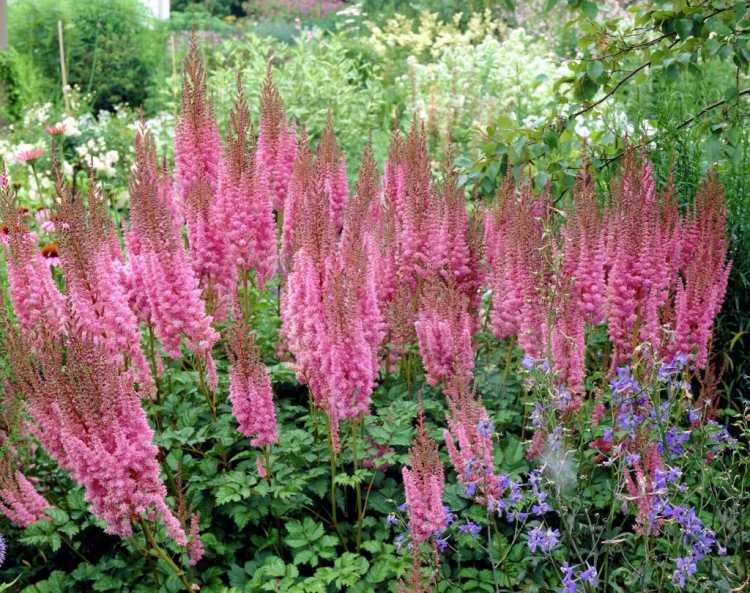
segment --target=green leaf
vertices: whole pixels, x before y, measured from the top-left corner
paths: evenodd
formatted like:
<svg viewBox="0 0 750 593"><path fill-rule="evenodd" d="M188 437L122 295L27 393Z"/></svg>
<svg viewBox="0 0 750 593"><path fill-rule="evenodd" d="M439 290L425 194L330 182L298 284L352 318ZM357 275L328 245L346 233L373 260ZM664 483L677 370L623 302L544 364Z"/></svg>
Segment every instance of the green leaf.
<svg viewBox="0 0 750 593"><path fill-rule="evenodd" d="M598 81L604 72L604 67L600 61L589 61L587 65L586 71L589 78L593 81Z"/></svg>

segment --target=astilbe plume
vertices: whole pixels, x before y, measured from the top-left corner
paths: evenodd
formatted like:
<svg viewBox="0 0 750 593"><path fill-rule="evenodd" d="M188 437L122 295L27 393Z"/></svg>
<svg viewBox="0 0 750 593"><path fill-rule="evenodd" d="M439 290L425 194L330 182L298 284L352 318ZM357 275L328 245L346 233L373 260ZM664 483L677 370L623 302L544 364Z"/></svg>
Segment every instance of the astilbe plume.
<svg viewBox="0 0 750 593"><path fill-rule="evenodd" d="M327 194L330 205L330 213L334 228L338 230L343 226L344 212L349 196L348 182L345 159L337 143L333 127L333 118L329 110L326 128L324 130L317 147L317 165L319 172L319 182L322 186L323 191Z"/></svg>
<svg viewBox="0 0 750 593"><path fill-rule="evenodd" d="M436 283L426 287L423 295L418 318L414 325L428 383L434 385L447 381L468 385L473 370L472 329L472 319L469 312L468 298L454 286Z"/></svg>
<svg viewBox="0 0 750 593"><path fill-rule="evenodd" d="M296 246L282 301L282 331L290 351L294 354L299 378L309 386L315 402L329 413L335 448L338 447L337 426L339 418L354 418L368 413L370 397L378 371L377 353L384 334L375 285L374 267L367 262L372 250L372 235L367 231L366 218L370 210L373 182L360 180L357 196L347 205L343 232L339 241L331 212L330 196L322 189L321 175L303 145L295 173L294 189L287 204L295 204L295 213L304 223L288 235L295 240L286 244ZM364 177L374 174L374 163L366 156L363 172Z"/></svg>
<svg viewBox="0 0 750 593"><path fill-rule="evenodd" d="M16 525L24 528L45 517L44 511L51 506L37 490L22 471L23 459L21 452L29 448L28 437L23 429L24 425L21 415L22 401L20 395L10 381L5 381L0 392L0 408L2 415L0 422L0 512ZM7 323L0 325L1 330L8 330Z"/></svg>
<svg viewBox="0 0 750 593"><path fill-rule="evenodd" d="M410 450L410 468L404 467L402 472L406 502L409 519L409 530L412 542L415 546L425 541L432 536L440 533L447 527L447 518L443 502L444 480L444 471L439 458L437 445L426 433L423 417L420 413L417 433Z"/></svg>
<svg viewBox="0 0 750 593"><path fill-rule="evenodd" d="M726 207L721 188L714 173L711 173L697 194L694 205L685 224L680 275L676 284L673 327L674 331L671 342L667 345L665 359L670 360L680 353L690 354L697 368L705 368L708 357L708 349L711 339L713 322L720 309L724 299L731 263L727 261L726 218Z"/></svg>
<svg viewBox="0 0 750 593"><path fill-rule="evenodd" d="M433 223L434 228L432 245L433 261L432 265L437 274L447 282L454 285L467 297L471 311L475 313L479 306L481 279L479 262L480 258L481 242L477 232L478 226L473 223L466 210L466 200L463 189L459 187L457 173L452 162L452 157L449 150L442 184L434 194Z"/></svg>
<svg viewBox="0 0 750 593"><path fill-rule="evenodd" d="M233 295L235 270L230 257L219 193L218 195L221 167L221 140L208 95L205 68L193 38L185 63L181 111L175 133L176 186L186 225L192 265L198 278L210 311L218 318L222 318Z"/></svg>
<svg viewBox="0 0 750 593"><path fill-rule="evenodd" d="M63 333L67 320L67 311L64 297L56 287L49 268L37 246L37 237L25 225L20 211L16 208L14 195L7 184L0 187L0 216L5 231L6 264L9 294L19 325L29 340L33 340L47 332L58 334Z"/></svg>
<svg viewBox="0 0 750 593"><path fill-rule="evenodd" d="M432 230L432 203L431 168L424 131L414 119L410 132L404 140L397 137L393 142L386 167L384 195L387 204L392 207L396 215L396 230L397 242L393 245L398 249L399 280L414 291L419 281L431 274L432 251L430 237Z"/></svg>
<svg viewBox="0 0 750 593"><path fill-rule="evenodd" d="M564 292L559 297L555 318L552 325L550 337L550 348L553 368L557 382L563 389L569 389L577 395L566 404L566 411L574 411L581 403L580 395L584 390L586 344L585 343L585 322L586 310L580 308L579 303L575 301L573 296Z"/></svg>
<svg viewBox="0 0 750 593"><path fill-rule="evenodd" d="M251 439L251 445L260 447L277 443L278 435L271 383L267 370L262 361L252 333L244 322L237 322L229 331L227 346L229 358L231 362L229 395L233 413L238 422L240 432Z"/></svg>
<svg viewBox="0 0 750 593"><path fill-rule="evenodd" d="M208 96L205 68L197 46L194 35L188 52L185 58L182 91L182 100L180 114L175 131L176 190L181 200L186 200L191 188L196 181L202 179L207 182L213 193L218 187L221 152L221 139Z"/></svg>
<svg viewBox="0 0 750 593"><path fill-rule="evenodd" d="M188 557L189 566L194 566L203 558L205 550L200 537L199 525L200 517L200 513L195 513L191 515L190 522L189 540L187 545Z"/></svg>
<svg viewBox="0 0 750 593"><path fill-rule="evenodd" d="M266 78L261 90L258 143L256 164L271 197L273 207L279 212L284 211L293 168L297 155L297 141L294 121L288 126L281 98L273 83L270 62Z"/></svg>
<svg viewBox="0 0 750 593"><path fill-rule="evenodd" d="M142 350L138 319L130 307L128 290L120 282L119 268L123 259L115 229L107 214L107 207L98 185L91 178L87 200L72 192L58 175L57 188L59 202L57 214L60 249L60 262L67 292L67 298L70 308L70 320L77 330L97 344L112 362L124 367L132 364L138 381L144 393L153 393L154 385L147 362Z"/></svg>
<svg viewBox="0 0 750 593"><path fill-rule="evenodd" d="M504 339L515 335L519 329L519 319L518 314L523 302L522 287L518 277L519 273L518 253L513 242L513 231L521 209L516 206L515 185L509 175L498 189L496 201L493 207L485 212L484 231L484 250L487 266L486 281L493 295L490 317L490 326L497 339Z"/></svg>
<svg viewBox="0 0 750 593"><path fill-rule="evenodd" d="M538 196L534 194L528 182L517 189L509 178L499 189L497 209L486 216L485 239L485 254L489 268L488 277L493 296L491 323L495 335L500 339L515 335L524 353L531 358L540 358L545 354L544 347L547 342L547 327L552 269L550 264L551 236L547 228L551 212L549 198L546 192Z"/></svg>
<svg viewBox="0 0 750 593"><path fill-rule="evenodd" d="M448 428L443 433L450 458L459 480L468 496L475 497L477 501L492 511L497 510L505 488L504 480L494 472L493 441L493 425L486 410L478 397L465 386L447 392L449 414L447 418Z"/></svg>
<svg viewBox="0 0 750 593"><path fill-rule="evenodd" d="M594 179L588 160L584 159L581 172L577 178L573 191L573 198L575 206L563 231L564 239L564 258L562 274L572 279L577 308L584 313L587 322L598 324L604 320L606 313L606 237L604 221L596 200Z"/></svg>
<svg viewBox="0 0 750 593"><path fill-rule="evenodd" d="M613 345L612 368L632 358L635 349L641 341L648 341L657 352L661 343L659 311L666 300L669 284L675 271L670 251L673 250L674 216L663 216L671 211L665 205L668 201L658 197L650 163L641 155L639 163L633 150L629 148L624 158L622 178L614 187L612 201L606 211L607 229L607 273L608 328L610 339Z"/></svg>
<svg viewBox="0 0 750 593"><path fill-rule="evenodd" d="M326 214L310 212L311 201L310 197L313 192L317 191L315 163L304 128L303 128L291 175L288 190L283 208L283 217L280 246L280 256L285 272L289 274L292 270L294 257L300 248L304 233L301 229L307 227L306 214L315 214L319 216L312 221L316 224L320 225L331 240L335 234L326 220L329 216L326 208ZM327 202L321 201L313 203L327 208Z"/></svg>
<svg viewBox="0 0 750 593"><path fill-rule="evenodd" d="M241 279L254 270L257 287L262 288L272 275L276 264L276 241L272 202L255 163L256 155L253 142L249 111L242 90L239 75L237 81L237 95L230 119L226 148L221 164L219 180L219 205L231 265L235 266Z"/></svg>
<svg viewBox="0 0 750 593"><path fill-rule="evenodd" d="M189 349L204 358L209 369L214 366L210 350L219 337L212 327L212 317L206 314L198 282L183 244L180 227L174 215L171 181L157 163L153 139L146 133L138 133L135 140L135 169L129 180L131 203L131 225L128 235L128 246L138 245L138 249L129 253L131 264L142 276L140 281L145 291L155 332L167 354L175 358L181 356L180 347L183 337Z"/></svg>
<svg viewBox="0 0 750 593"><path fill-rule="evenodd" d="M65 340L50 340L35 356L19 336L12 336L11 363L27 402L27 407L32 420L32 431L51 457L83 487L92 513L107 524L106 531L124 537L132 535L132 523L140 518L153 519L158 513L171 537L180 545L187 545L187 537L180 523L165 502L166 489L159 478L158 449L153 443L153 436L130 374L121 372L102 348L85 336L71 331Z"/></svg>

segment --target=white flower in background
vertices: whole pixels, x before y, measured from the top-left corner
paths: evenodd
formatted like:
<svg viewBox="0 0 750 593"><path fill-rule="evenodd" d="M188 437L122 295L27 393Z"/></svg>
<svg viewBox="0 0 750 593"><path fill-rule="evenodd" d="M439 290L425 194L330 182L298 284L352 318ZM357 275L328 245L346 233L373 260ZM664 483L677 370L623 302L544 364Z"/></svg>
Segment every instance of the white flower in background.
<svg viewBox="0 0 750 593"><path fill-rule="evenodd" d="M576 134L585 139L589 138L591 134L591 130L582 123L578 122L576 125L575 130Z"/></svg>

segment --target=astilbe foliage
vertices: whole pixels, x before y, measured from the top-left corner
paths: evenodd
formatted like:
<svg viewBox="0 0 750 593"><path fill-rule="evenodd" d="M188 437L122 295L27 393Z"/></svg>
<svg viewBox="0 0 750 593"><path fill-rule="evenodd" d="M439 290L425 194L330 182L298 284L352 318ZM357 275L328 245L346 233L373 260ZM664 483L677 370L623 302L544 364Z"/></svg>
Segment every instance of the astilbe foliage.
<svg viewBox="0 0 750 593"><path fill-rule="evenodd" d="M412 542L415 546L425 541L433 535L439 535L447 525L447 517L443 504L443 495L445 483L444 471L440 460L436 443L427 435L422 415L420 414L417 433L410 450L410 467L403 467L402 472L406 502L409 519L409 531Z"/></svg>
<svg viewBox="0 0 750 593"><path fill-rule="evenodd" d="M236 322L229 331L227 348L231 364L229 375L230 380L229 395L233 413L238 422L240 432L251 439L251 445L260 447L277 443L278 435L271 383L267 370L261 359L253 334L244 322Z"/></svg>
<svg viewBox="0 0 750 593"><path fill-rule="evenodd" d="M31 429L48 454L83 487L92 513L106 523L108 532L125 537L132 535L132 524L141 518L152 519L159 514L171 538L181 545L187 544L187 537L180 523L166 504L166 489L159 478L158 449L153 443L153 432L148 423L130 374L121 372L101 346L71 328L67 337L60 339L50 338L43 348L32 351L18 334L10 336L11 362L18 381L18 389L24 393L32 423Z"/></svg>
<svg viewBox="0 0 750 593"><path fill-rule="evenodd" d="M127 237L131 267L141 276L137 284L143 288L150 312L150 321L166 353L175 358L181 355L180 345L183 339L190 350L204 358L209 369L214 365L210 349L219 337L212 327L212 317L206 313L197 279L182 241L181 228L175 215L171 180L157 162L153 139L146 133L138 133L135 142L136 165L129 182L131 201L131 224Z"/></svg>

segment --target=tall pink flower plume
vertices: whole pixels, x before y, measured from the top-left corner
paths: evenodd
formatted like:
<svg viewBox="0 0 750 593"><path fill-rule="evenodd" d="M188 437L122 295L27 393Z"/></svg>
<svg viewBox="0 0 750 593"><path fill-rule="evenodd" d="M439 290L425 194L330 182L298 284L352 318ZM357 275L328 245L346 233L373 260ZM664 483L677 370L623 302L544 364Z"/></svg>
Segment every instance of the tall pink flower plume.
<svg viewBox="0 0 750 593"><path fill-rule="evenodd" d="M421 415L420 416L418 430L410 451L410 468L403 467L402 472L409 523L409 529L412 542L416 545L443 531L447 525L447 517L443 503L444 481L444 471L440 461L436 443L427 436Z"/></svg>
<svg viewBox="0 0 750 593"><path fill-rule="evenodd" d="M282 302L282 331L290 351L294 354L300 380L308 384L316 403L329 413L335 444L338 419L359 417L369 411L370 397L379 368L377 354L385 332L381 317L376 288L375 267L369 262L374 240L368 228L371 200L377 196L374 162L366 152L357 193L347 206L343 231L339 240L331 213L330 197L321 187L322 171L311 163L305 147L301 152L287 205L294 204L295 212L305 223L286 236L295 238L286 245L296 246L292 268L287 280Z"/></svg>
<svg viewBox="0 0 750 593"><path fill-rule="evenodd" d="M235 269L231 262L218 193L221 164L221 139L208 95L205 68L193 37L185 62L181 110L175 133L176 186L187 228L191 261L211 313L219 319L223 318L233 294Z"/></svg>
<svg viewBox="0 0 750 593"><path fill-rule="evenodd" d="M337 143L333 127L332 113L329 111L327 123L317 148L317 166L319 170L319 181L330 202L330 215L335 229L339 230L343 226L344 212L349 196L348 182L345 159Z"/></svg>
<svg viewBox="0 0 750 593"><path fill-rule="evenodd" d="M21 214L16 207L14 198L9 185L0 186L0 207L7 254L6 260L9 294L19 325L29 340L33 340L44 334L58 335L64 332L68 317L64 297L56 287L49 268L37 246L36 236L25 227Z"/></svg>
<svg viewBox="0 0 750 593"><path fill-rule="evenodd" d="M484 248L488 269L486 277L488 285L492 293L492 309L490 315L490 325L495 336L499 339L515 336L519 329L519 319L518 314L523 302L523 293L519 275L518 254L514 246L513 235L517 217L520 211L516 203L515 188L511 177L507 177L498 190L497 199L493 208L486 211L484 229Z"/></svg>
<svg viewBox="0 0 750 593"><path fill-rule="evenodd" d="M504 491L504 485L500 477L495 473L493 451L493 426L486 410L479 399L465 387L448 394L447 400L450 412L447 418L448 428L443 434L450 458L459 480L469 495L476 498L479 503L485 505L491 510L496 509Z"/></svg>
<svg viewBox="0 0 750 593"><path fill-rule="evenodd" d="M415 326L420 351L424 364L427 381L432 385L456 381L461 384L468 385L473 370L472 329L472 320L468 310L468 298L454 287L437 283L427 287L423 296L418 317Z"/></svg>
<svg viewBox="0 0 750 593"><path fill-rule="evenodd" d="M297 141L294 121L288 127L281 97L273 84L270 63L267 74L261 93L258 149L256 163L270 194L273 206L278 212L284 211L293 166L297 157Z"/></svg>
<svg viewBox="0 0 750 593"><path fill-rule="evenodd" d="M585 160L573 191L575 209L564 229L565 251L563 273L573 279L573 288L577 302L577 306L591 323L597 324L604 320L606 312L606 248L605 241L606 237L603 218L596 201L594 179L587 160Z"/></svg>
<svg viewBox="0 0 750 593"><path fill-rule="evenodd" d="M187 545L187 537L180 523L165 502L166 490L159 477L158 450L153 443L153 434L129 373L121 373L101 346L82 335L71 335L63 340L51 340L35 355L28 349L20 338L14 337L12 363L19 380L23 383L34 434L50 455L77 482L83 486L92 513L106 523L108 532L125 537L132 535L132 522L139 517L149 518L155 513L160 515L169 535L180 545Z"/></svg>
<svg viewBox="0 0 750 593"><path fill-rule="evenodd" d="M676 289L674 312L674 333L666 349L668 359L679 353L690 355L697 368L705 368L714 320L720 309L724 299L731 263L726 259L727 245L725 228L726 218L726 207L721 189L715 176L712 172L697 194L693 208L685 224L687 240L686 251Z"/></svg>
<svg viewBox="0 0 750 593"><path fill-rule="evenodd" d="M167 353L176 359L181 355L180 348L183 338L190 350L206 359L208 367L212 366L211 349L219 336L212 327L212 317L206 314L197 280L184 247L180 227L174 215L171 181L157 164L153 139L147 134L137 134L135 142L136 166L129 182L131 201L131 237L129 244L137 241L139 251L129 253L130 258L142 275L142 282L148 301L155 332Z"/></svg>
<svg viewBox="0 0 750 593"><path fill-rule="evenodd" d="M23 473L24 459L33 455L33 449L36 445L25 429L24 397L18 385L12 381L6 380L0 386L0 458L0 512L18 527L26 527L45 517L44 511L51 506L37 491L31 482ZM0 319L0 331L6 339L14 331L7 318ZM40 338L34 336L37 345L41 342ZM12 340L4 344L12 347Z"/></svg>
<svg viewBox="0 0 750 593"><path fill-rule="evenodd" d="M576 394L581 394L584 390L585 368L585 311L579 308L571 296L563 296L558 306L557 315L554 321L550 337L551 343L552 366L559 384L566 387ZM572 400L574 408L579 402L579 396Z"/></svg>
<svg viewBox="0 0 750 593"><path fill-rule="evenodd" d="M256 168L256 155L252 142L252 133L248 109L238 76L236 101L230 117L230 126L225 153L221 163L219 182L219 203L230 263L237 268L240 278L254 270L257 287L262 288L272 275L276 264L276 232L273 214L273 205L261 176Z"/></svg>
<svg viewBox="0 0 750 593"><path fill-rule="evenodd" d="M232 365L230 371L230 397L233 413L238 422L240 432L251 438L251 445L259 447L276 443L278 436L271 383L267 370L261 359L252 333L245 323L237 323L230 331L228 341L228 353Z"/></svg>
<svg viewBox="0 0 750 593"><path fill-rule="evenodd" d="M46 517L45 512L51 505L37 492L33 485L20 470L10 475L0 476L0 512L4 515L13 523L19 527L24 528Z"/></svg>
<svg viewBox="0 0 750 593"><path fill-rule="evenodd" d="M221 153L221 139L208 96L205 68L193 36L188 54L185 58L181 109L175 133L176 188L183 205L193 184L199 179L203 179L213 192L217 191Z"/></svg>
<svg viewBox="0 0 750 593"><path fill-rule="evenodd" d="M71 310L71 322L77 329L96 343L109 357L111 361L123 367L133 364L137 380L145 393L153 393L154 386L149 367L142 350L138 319L131 309L127 289L121 284L118 269L123 260L115 230L107 215L106 204L98 186L92 179L90 183L87 202L58 182L58 190L60 202L57 215L60 239L60 260Z"/></svg>

